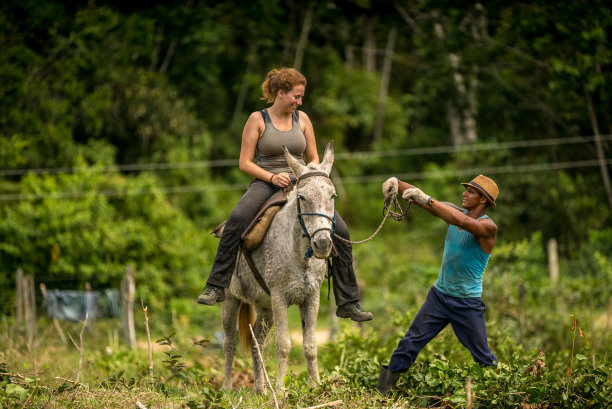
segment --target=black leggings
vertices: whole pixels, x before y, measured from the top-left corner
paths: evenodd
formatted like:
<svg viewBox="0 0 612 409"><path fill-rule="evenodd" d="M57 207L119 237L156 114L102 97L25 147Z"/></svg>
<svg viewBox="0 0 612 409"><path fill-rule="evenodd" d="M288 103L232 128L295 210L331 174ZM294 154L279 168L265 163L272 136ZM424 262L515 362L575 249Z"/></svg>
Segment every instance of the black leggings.
<svg viewBox="0 0 612 409"><path fill-rule="evenodd" d="M233 210L225 224L216 255L207 283L226 288L228 287L234 270L242 234L254 218L261 206L274 194L281 188L266 182L257 180L251 184L236 206ZM333 242L339 255L332 258L332 277L334 294L337 306L350 302L359 301L359 293L352 261L352 245L334 237ZM336 211L336 234L341 237L350 240L350 236L346 224Z"/></svg>

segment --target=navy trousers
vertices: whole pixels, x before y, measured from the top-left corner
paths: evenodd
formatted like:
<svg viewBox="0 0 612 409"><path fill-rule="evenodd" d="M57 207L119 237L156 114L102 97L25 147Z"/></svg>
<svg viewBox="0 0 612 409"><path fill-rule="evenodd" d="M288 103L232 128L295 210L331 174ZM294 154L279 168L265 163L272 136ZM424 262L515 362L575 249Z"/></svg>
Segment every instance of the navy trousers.
<svg viewBox="0 0 612 409"><path fill-rule="evenodd" d="M229 286L236 262L239 246L241 242L241 236L266 200L281 188L266 182L257 180L251 184L234 209L226 222L216 255L207 283L226 288ZM359 301L359 290L353 266L352 249L351 244L332 237L333 242L339 255L332 258L332 277L333 287L336 304L340 305L350 302ZM348 226L336 211L336 227L335 234L350 241Z"/></svg>
<svg viewBox="0 0 612 409"><path fill-rule="evenodd" d="M452 326L453 330L459 340L471 353L475 361L483 365L496 366L497 359L491 352L488 345L484 315L486 306L480 297L464 298L450 296L443 294L433 286L428 294L427 299L414 319L408 331L393 353L387 369L394 372L405 372L412 366L422 348L438 334L449 322Z"/></svg>

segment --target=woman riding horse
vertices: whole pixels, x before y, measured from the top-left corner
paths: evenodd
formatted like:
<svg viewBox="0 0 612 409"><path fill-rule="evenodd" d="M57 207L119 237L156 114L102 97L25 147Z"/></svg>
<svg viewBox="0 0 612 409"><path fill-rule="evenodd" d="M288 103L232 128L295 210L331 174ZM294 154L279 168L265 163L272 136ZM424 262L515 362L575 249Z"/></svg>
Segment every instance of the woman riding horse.
<svg viewBox="0 0 612 409"><path fill-rule="evenodd" d="M271 69L261 87L264 99L272 103L270 107L251 114L244 126L239 163L240 170L254 177L248 189L232 212L224 227L216 255L204 292L198 298L197 302L206 305L212 305L225 299L224 291L228 288L235 266L242 233L248 226L264 202L280 189L284 188L295 181L284 155L282 145L286 145L292 155L304 165L303 154L309 163L319 164L319 160L313 127L308 115L296 109L302 104L307 79L297 70L291 68ZM337 306L336 315L342 318L349 318L358 322L372 320L372 313L363 310L359 304L359 292L353 266L351 245L334 237L333 242L338 254L332 261L332 277L334 294ZM336 234L346 240L350 238L347 226L340 216L336 213Z"/></svg>

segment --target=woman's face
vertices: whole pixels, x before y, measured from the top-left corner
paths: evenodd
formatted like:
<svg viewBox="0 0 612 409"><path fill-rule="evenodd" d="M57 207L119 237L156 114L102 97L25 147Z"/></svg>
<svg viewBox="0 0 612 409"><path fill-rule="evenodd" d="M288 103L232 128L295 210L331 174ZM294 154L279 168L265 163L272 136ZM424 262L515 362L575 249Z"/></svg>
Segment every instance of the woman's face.
<svg viewBox="0 0 612 409"><path fill-rule="evenodd" d="M287 92L280 90L277 97L275 102L277 102L281 104L288 109L292 113L300 106L301 106L305 91L305 86L300 84L293 86L291 91Z"/></svg>

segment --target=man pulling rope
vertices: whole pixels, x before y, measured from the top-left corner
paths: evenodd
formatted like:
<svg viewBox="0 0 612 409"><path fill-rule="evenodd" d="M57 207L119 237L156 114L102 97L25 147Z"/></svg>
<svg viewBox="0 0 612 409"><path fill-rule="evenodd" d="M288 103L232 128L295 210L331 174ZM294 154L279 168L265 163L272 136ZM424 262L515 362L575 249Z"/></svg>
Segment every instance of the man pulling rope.
<svg viewBox="0 0 612 409"><path fill-rule="evenodd" d="M409 329L393 353L388 365L383 365L380 372L377 388L385 397L399 379L400 375L411 367L423 347L450 323L456 335L462 343L471 353L475 361L483 365L495 366L497 359L490 351L487 340L484 313L486 307L481 297L482 291L482 277L496 241L497 233L497 226L484 212L490 207L495 207L499 189L493 180L480 174L469 182L461 184L465 187L461 208L446 202L440 202L417 187L393 177L384 182L382 187L385 196L400 193L404 199L412 202L432 215L445 221L448 225L441 269L436 282L429 292L425 302L415 317Z"/></svg>

